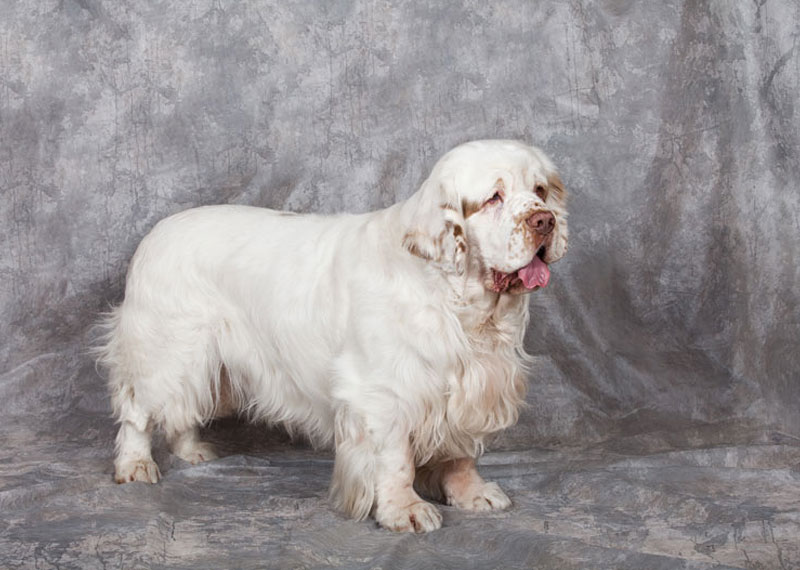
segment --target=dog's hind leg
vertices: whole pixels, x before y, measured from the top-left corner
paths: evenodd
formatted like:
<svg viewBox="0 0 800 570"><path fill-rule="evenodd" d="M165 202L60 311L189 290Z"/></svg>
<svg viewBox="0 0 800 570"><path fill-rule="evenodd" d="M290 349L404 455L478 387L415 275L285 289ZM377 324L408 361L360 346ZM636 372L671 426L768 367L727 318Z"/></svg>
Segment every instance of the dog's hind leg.
<svg viewBox="0 0 800 570"><path fill-rule="evenodd" d="M164 428L166 432L167 440L172 452L183 460L193 464L215 459L219 456L215 452L213 445L200 439L199 425L186 425L180 414L164 417ZM221 366L211 385L211 396L213 404L209 418L222 418L235 414L238 410L238 400L233 391L230 374L225 366Z"/></svg>
<svg viewBox="0 0 800 570"><path fill-rule="evenodd" d="M119 418L120 427L116 438L115 463L115 482L120 483L139 481L153 483L159 482L160 474L158 467L151 456L151 446L152 424L151 419L145 410L137 403L134 390L131 386L121 386L112 396L115 409Z"/></svg>
<svg viewBox="0 0 800 570"><path fill-rule="evenodd" d="M167 439L173 453L185 461L194 464L218 458L211 443L201 441L199 437L199 426L194 427L181 431L170 431L167 427Z"/></svg>

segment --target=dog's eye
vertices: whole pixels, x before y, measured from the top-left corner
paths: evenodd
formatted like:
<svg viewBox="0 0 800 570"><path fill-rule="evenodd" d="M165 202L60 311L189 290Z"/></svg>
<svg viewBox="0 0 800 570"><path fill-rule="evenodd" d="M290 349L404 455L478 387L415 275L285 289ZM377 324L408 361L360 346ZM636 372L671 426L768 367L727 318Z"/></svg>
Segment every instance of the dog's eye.
<svg viewBox="0 0 800 570"><path fill-rule="evenodd" d="M485 204L493 204L500 203L504 200L503 199L499 192L496 192L490 199L485 202Z"/></svg>
<svg viewBox="0 0 800 570"><path fill-rule="evenodd" d="M545 186L541 184L538 184L535 189L536 194L542 201L546 201L547 197L547 190Z"/></svg>

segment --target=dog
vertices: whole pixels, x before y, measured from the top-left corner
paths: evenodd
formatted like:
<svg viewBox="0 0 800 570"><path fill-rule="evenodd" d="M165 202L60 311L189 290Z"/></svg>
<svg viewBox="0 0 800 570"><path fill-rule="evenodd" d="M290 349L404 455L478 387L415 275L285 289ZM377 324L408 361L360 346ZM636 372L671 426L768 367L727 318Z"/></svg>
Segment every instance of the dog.
<svg viewBox="0 0 800 570"><path fill-rule="evenodd" d="M528 294L549 284L551 264L566 254L568 239L566 193L555 167L542 150L514 141L488 140L464 143L442 156L418 191L407 200L368 214L304 215L245 206L225 205L197 207L164 219L142 240L129 266L124 301L104 317L98 361L107 368L113 411L119 423L114 462L116 482L157 482L161 474L151 455L152 430L161 428L173 453L192 464L216 458L212 447L199 439L199 426L215 418L237 413L303 434L315 445L334 447L335 459L330 495L334 507L359 520L372 515L382 527L396 531L427 532L441 527L441 512L420 495L471 511L509 508L511 501L497 484L483 481L474 464L489 436L516 423L524 399L530 359L522 345L529 317Z"/></svg>

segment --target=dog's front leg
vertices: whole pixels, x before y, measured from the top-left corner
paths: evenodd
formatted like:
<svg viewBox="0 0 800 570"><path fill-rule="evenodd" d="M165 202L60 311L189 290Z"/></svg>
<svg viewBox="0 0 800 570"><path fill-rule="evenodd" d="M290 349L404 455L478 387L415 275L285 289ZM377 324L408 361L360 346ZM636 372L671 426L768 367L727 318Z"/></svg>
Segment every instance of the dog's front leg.
<svg viewBox="0 0 800 570"><path fill-rule="evenodd" d="M435 506L423 500L413 488L415 474L414 459L410 444L409 434L395 428L389 432L377 448L376 467L376 477L375 518L380 525L388 529L401 532L427 532L441 528L442 516Z"/></svg>

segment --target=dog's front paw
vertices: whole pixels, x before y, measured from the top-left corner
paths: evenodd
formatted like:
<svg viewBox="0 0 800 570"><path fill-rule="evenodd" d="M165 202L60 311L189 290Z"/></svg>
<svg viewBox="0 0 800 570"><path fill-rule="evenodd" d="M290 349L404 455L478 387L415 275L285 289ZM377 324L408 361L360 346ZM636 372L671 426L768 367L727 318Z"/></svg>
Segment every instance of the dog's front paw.
<svg viewBox="0 0 800 570"><path fill-rule="evenodd" d="M420 533L429 532L440 528L442 523L442 516L436 507L429 503L420 500L403 507L397 507L389 505L376 511L376 519L381 526L390 530L398 532L413 532Z"/></svg>
<svg viewBox="0 0 800 570"><path fill-rule="evenodd" d="M497 484L492 482L485 482L481 484L470 485L456 494L451 490L447 494L447 504L469 511L478 511L501 510L508 508L511 504L510 500Z"/></svg>
<svg viewBox="0 0 800 570"><path fill-rule="evenodd" d="M156 463L151 458L145 458L141 459L133 459L117 462L115 469L115 481L118 483L124 483L138 481L152 483L157 483L160 477L160 472Z"/></svg>

